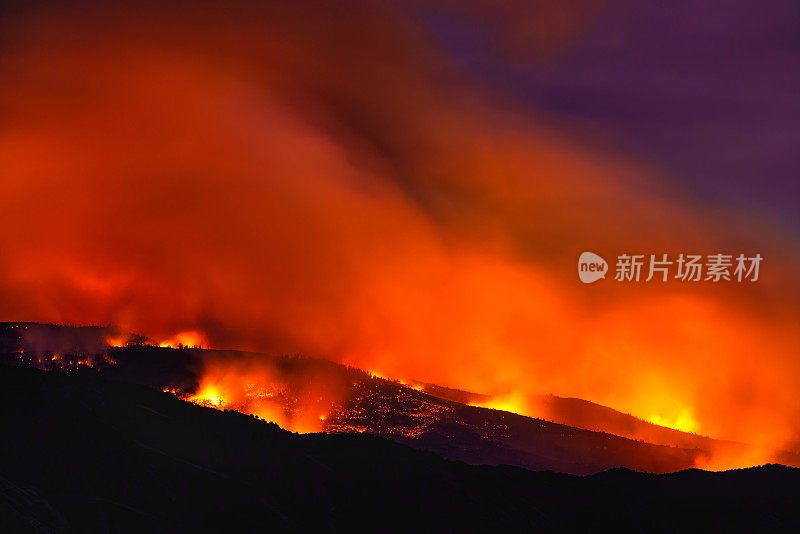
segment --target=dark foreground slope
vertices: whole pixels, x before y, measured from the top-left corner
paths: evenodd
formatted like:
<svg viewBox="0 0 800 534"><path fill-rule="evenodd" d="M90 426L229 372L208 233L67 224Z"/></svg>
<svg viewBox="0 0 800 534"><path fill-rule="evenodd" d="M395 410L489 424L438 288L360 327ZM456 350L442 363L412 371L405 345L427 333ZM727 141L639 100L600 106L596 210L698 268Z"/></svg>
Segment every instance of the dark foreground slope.
<svg viewBox="0 0 800 534"><path fill-rule="evenodd" d="M562 398L546 395L528 397L531 406L538 406L539 419L468 405L486 403L488 396L417 382L409 384L385 379L323 359L280 356L228 350L174 349L141 344L144 337L121 333L113 327L81 327L31 323L0 323L0 362L74 374L143 384L217 407L258 414L291 430L373 434L470 464L507 464L534 470L551 470L579 475L592 474L618 467L663 474L702 465L714 458L732 459L755 457L747 445L713 439L654 425L604 406L579 399ZM773 462L800 467L800 455L778 451L768 458ZM110 347L106 340L130 343L123 347ZM201 390L207 393L193 398Z"/></svg>
<svg viewBox="0 0 800 534"><path fill-rule="evenodd" d="M295 435L252 417L195 406L146 387L23 368L0 366L0 422L5 434L0 443L0 531L225 531L337 529L346 531L360 526L380 531L407 528L417 531L584 531L609 526L616 530L683 531L689 528L754 531L791 530L800 527L800 470L776 466L721 473L690 471L669 475L647 475L619 469L586 478L507 467L468 466L376 437L364 435Z"/></svg>
<svg viewBox="0 0 800 534"><path fill-rule="evenodd" d="M549 470L580 475L597 473L615 467L662 473L695 467L698 458L709 454L708 449L661 446L594 431L590 431L506 412L476 407L441 398L394 381L372 377L363 371L320 359L287 357L231 351L130 346L123 348L110 348L98 354L17 352L0 355L0 361L87 377L95 377L147 385L157 389L173 391L185 398L196 392L205 368L221 368L225 387L217 390L219 396L211 406L271 417L289 430L322 431L333 433L368 433L472 464L507 464L534 470ZM238 397L238 402L221 401ZM245 389L251 381L254 389Z"/></svg>
<svg viewBox="0 0 800 534"><path fill-rule="evenodd" d="M470 464L508 464L535 470L550 470L581 475L597 473L615 467L662 473L693 467L720 450L745 446L724 443L656 426L592 403L546 396L538 400L549 420L577 420L577 427L465 404L487 398L430 384L404 384L371 376L366 372L325 360L220 350L159 348L151 345L108 346L104 340L116 336L117 343L125 337L110 327L76 327L30 323L0 323L0 361L11 364L142 384L171 391L188 399L200 389L201 380L214 391L211 405L264 416L291 430L373 434ZM800 466L800 460L790 455L775 455L774 462ZM609 427L620 431L623 437L609 434Z"/></svg>

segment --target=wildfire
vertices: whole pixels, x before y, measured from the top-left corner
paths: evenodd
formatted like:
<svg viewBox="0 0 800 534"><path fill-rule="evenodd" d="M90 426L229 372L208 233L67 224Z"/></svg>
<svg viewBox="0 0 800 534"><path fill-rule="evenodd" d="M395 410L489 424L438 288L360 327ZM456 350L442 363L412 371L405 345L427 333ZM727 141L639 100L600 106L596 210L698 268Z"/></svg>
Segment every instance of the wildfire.
<svg viewBox="0 0 800 534"><path fill-rule="evenodd" d="M424 386L420 383L412 381L407 381L403 379L399 379L395 380L402 385L414 390L419 391L424 391Z"/></svg>
<svg viewBox="0 0 800 534"><path fill-rule="evenodd" d="M647 420L647 421L657 425L671 428L685 432L693 433L697 433L699 429L699 425L689 409L682 409L673 417L665 417L659 414L652 414Z"/></svg>
<svg viewBox="0 0 800 534"><path fill-rule="evenodd" d="M533 417L539 416L529 409L529 404L523 395L514 392L509 394L489 398L488 400L471 402L470 405L473 406L505 411Z"/></svg>
<svg viewBox="0 0 800 534"><path fill-rule="evenodd" d="M365 25L384 29L374 46L361 46L360 35L337 47L335 16L320 34L316 18L262 16L263 10L236 9L208 20L210 10L190 10L178 29L162 23L145 8L140 17L87 18L80 9L59 8L40 23L24 9L11 11L0 59L0 108L4 112L0 149L3 195L19 200L4 207L4 227L0 237L3 313L108 324L123 319L131 330L159 336L159 347L209 347L203 328L227 348L276 350L315 354L370 371L370 377L412 376L429 383L481 393L520 391L520 395L501 395L479 405L536 416L523 394L546 393L585 399L670 427L736 440L757 436L778 446L800 439L798 282L796 230L784 232L780 217L768 224L751 224L753 212L704 204L657 163L618 153L531 117L516 98L498 102L482 83L450 84L463 73L441 65L441 44L419 31L410 32L371 10ZM608 256L634 251L760 252L769 264L758 284L617 283L609 279L585 288L575 281L574 257L586 245ZM271 376L246 377L211 368L194 398L218 406L233 406L292 427L299 403L319 426L320 407L304 399L247 395L243 382L269 389ZM274 47L264 32L286 39L286 46ZM108 346L122 346L125 340L110 335ZM286 87L299 88L305 97L295 99ZM53 347L25 351L50 355Z"/></svg>
<svg viewBox="0 0 800 534"><path fill-rule="evenodd" d="M668 409L675 405L675 400L667 396L657 398L654 396L650 399L652 408L658 406L658 410L642 420L661 426L689 433L700 433L700 426L691 409L687 407ZM470 402L471 406L488 408L506 411L532 417L548 419L552 417L548 410L530 397L517 392L513 392L508 394L491 397L487 400ZM655 404L656 399L661 402Z"/></svg>
<svg viewBox="0 0 800 534"><path fill-rule="evenodd" d="M218 408L225 408L225 400L223 395L218 386L211 384L204 384L197 393L188 397L187 400L196 404Z"/></svg>
<svg viewBox="0 0 800 534"><path fill-rule="evenodd" d="M721 446L705 455L699 456L695 462L695 467L706 470L715 471L720 471L743 468L771 463L776 461L774 456L775 452L772 448L755 446L742 447L727 447Z"/></svg>
<svg viewBox="0 0 800 534"><path fill-rule="evenodd" d="M208 348L209 345L204 334L195 330L177 333L174 337L160 342L157 346L164 348L199 348L204 347Z"/></svg>
<svg viewBox="0 0 800 534"><path fill-rule="evenodd" d="M311 371L300 361L294 363L295 367L287 367L284 362L278 365L259 357L234 361L224 358L215 359L206 361L196 393L182 397L187 401L218 409L228 409L255 416L266 421L275 423L287 430L302 433L318 432L322 430L335 403L339 402L338 391L345 387L326 375Z"/></svg>
<svg viewBox="0 0 800 534"><path fill-rule="evenodd" d="M113 336L109 336L104 340L106 344L110 347L120 348L125 346L126 339L120 336L115 337Z"/></svg>

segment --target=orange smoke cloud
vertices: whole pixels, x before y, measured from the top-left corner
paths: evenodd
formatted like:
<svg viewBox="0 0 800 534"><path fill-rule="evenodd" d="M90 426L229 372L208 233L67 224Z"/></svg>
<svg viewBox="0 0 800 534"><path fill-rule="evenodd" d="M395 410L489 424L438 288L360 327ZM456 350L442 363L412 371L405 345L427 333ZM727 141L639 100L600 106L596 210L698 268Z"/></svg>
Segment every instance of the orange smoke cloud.
<svg viewBox="0 0 800 534"><path fill-rule="evenodd" d="M305 353L334 359L386 374L515 398L539 392L586 398L647 419L715 436L783 446L798 438L796 386L800 379L797 250L776 228L701 204L651 166L582 142L473 84L452 65L430 36L403 13L363 2L346 11L319 5L311 16L300 8L232 3L223 11L203 2L193 9L161 8L144 1L136 14L99 6L90 18L76 8L24 9L3 23L0 68L0 181L4 198L0 244L1 314L4 319L114 324L160 341L180 332L203 332L205 346ZM766 259L758 284L579 284L574 273L577 255L588 247L607 258L623 252L760 252ZM557 34L547 54L557 51L565 34Z"/></svg>

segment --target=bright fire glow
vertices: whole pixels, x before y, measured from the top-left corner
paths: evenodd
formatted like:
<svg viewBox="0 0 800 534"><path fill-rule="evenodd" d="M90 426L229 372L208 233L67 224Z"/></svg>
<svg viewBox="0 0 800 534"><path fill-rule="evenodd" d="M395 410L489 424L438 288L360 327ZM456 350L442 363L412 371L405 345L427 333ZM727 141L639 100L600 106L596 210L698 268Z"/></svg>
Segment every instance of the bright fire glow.
<svg viewBox="0 0 800 534"><path fill-rule="evenodd" d="M647 420L651 423L679 430L685 432L696 433L699 429L697 422L694 418L690 410L686 409L682 409L675 417L664 417L658 414L651 415Z"/></svg>
<svg viewBox="0 0 800 534"><path fill-rule="evenodd" d="M160 347L177 348L181 347L190 348L201 348L199 347L209 348L208 344L204 335L198 331L183 331L171 338L160 342L158 346Z"/></svg>
<svg viewBox="0 0 800 534"><path fill-rule="evenodd" d="M523 415L527 415L533 417L538 417L538 415L531 412L529 405L525 398L518 393L504 395L495 397L491 397L487 400L482 402L473 402L469 404L474 406L506 411Z"/></svg>
<svg viewBox="0 0 800 534"><path fill-rule="evenodd" d="M207 361L196 392L182 398L194 403L219 409L229 409L256 416L266 421L275 423L287 430L301 433L320 432L333 405L341 400L339 396L341 386L328 379L324 374L304 375L302 363L293 371L281 365L275 366L253 354L252 358L229 363L224 358Z"/></svg>
<svg viewBox="0 0 800 534"><path fill-rule="evenodd" d="M125 346L125 338L117 336L110 336L105 339L105 343L110 347L115 347L117 348Z"/></svg>
<svg viewBox="0 0 800 534"><path fill-rule="evenodd" d="M212 384L206 384L201 387L197 393L188 397L187 400L194 403L219 408L225 408L225 401L223 396L218 387Z"/></svg>
<svg viewBox="0 0 800 534"><path fill-rule="evenodd" d="M386 9L357 9L359 33L340 26L336 3L320 3L318 16L310 18L288 1L280 18L261 8L185 10L147 3L133 18L112 1L90 18L78 1L50 8L9 10L0 51L0 184L5 199L0 244L0 292L4 317L90 324L115 324L171 347L198 345L316 355L378 373L482 393L519 392L517 397L492 399L488 406L536 415L520 399L540 393L583 398L638 417L716 437L794 448L800 440L800 268L795 228L782 227L784 218L701 199L661 161L642 161L557 124L521 107L521 99L502 100L482 82L473 84L426 31L410 31ZM765 259L758 284L615 283L610 277L586 288L576 280L575 261L586 246L610 260L620 253L760 253ZM291 402L277 403L268 395L249 399L239 376L211 369L197 394L213 402L249 406L252 412L300 429L320 425L315 405L309 422L295 420ZM269 376L255 376L259 388L269 392Z"/></svg>

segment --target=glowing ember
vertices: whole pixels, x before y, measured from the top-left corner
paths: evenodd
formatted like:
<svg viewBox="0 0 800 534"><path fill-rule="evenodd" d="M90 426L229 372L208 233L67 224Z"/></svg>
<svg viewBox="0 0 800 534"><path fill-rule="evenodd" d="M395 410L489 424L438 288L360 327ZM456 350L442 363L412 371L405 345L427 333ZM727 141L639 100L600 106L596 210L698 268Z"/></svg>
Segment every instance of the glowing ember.
<svg viewBox="0 0 800 534"><path fill-rule="evenodd" d="M202 386L197 393L188 397L187 400L196 404L218 408L223 408L225 404L224 398L218 387L214 385L207 384Z"/></svg>

